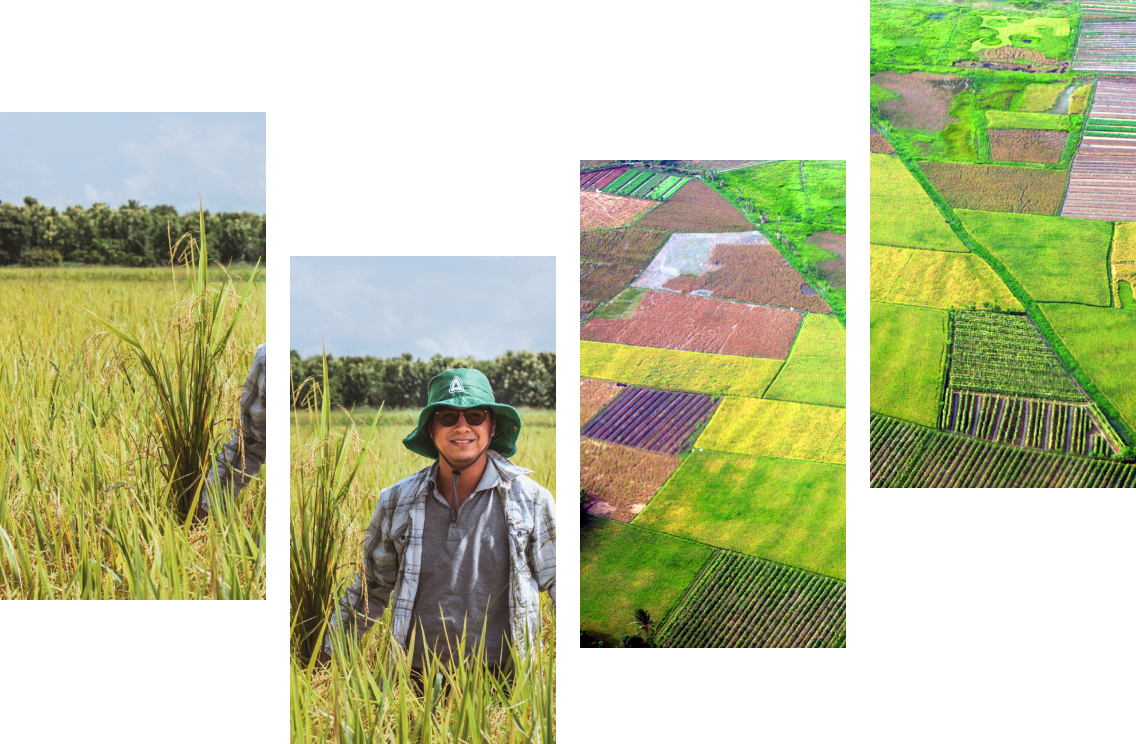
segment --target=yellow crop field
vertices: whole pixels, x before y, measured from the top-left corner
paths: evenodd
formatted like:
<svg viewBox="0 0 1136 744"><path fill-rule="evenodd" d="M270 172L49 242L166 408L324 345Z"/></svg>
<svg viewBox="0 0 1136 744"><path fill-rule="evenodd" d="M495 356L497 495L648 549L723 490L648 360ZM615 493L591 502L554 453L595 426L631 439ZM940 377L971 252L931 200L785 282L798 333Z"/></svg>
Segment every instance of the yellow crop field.
<svg viewBox="0 0 1136 744"><path fill-rule="evenodd" d="M944 217L917 181L907 170L897 155L872 154L871 159L871 241L875 243L932 250L968 252L946 223Z"/></svg>
<svg viewBox="0 0 1136 744"><path fill-rule="evenodd" d="M588 341L581 341L581 375L643 386L748 397L760 397L781 368L782 362L778 360L632 346Z"/></svg>
<svg viewBox="0 0 1136 744"><path fill-rule="evenodd" d="M838 464L846 463L845 447L846 411L842 408L781 401L729 397L724 399L695 444L697 448L763 457L772 457Z"/></svg>
<svg viewBox="0 0 1136 744"><path fill-rule="evenodd" d="M265 599L264 519L265 483L263 472L241 491L228 510L212 509L208 520L194 525L185 512L194 495L180 486L199 483L219 447L240 424L239 399L254 355L265 340L265 283L262 269L242 308L236 308L254 267L231 268L233 285L217 266L209 272L206 294L195 294L183 268L100 268L0 269L0 580L0 599ZM193 478L173 485L168 477L182 466L165 458L179 443L190 452L194 411L178 410L178 403L192 403L194 386L208 387L217 403L216 417L200 428L202 457ZM195 307L206 307L212 297L233 329L215 357L196 354L213 377L191 376L190 355L200 350L194 330ZM168 398L163 399L145 367L148 361L158 373L168 375ZM135 349L92 316L100 317L141 344L147 362ZM215 490L210 503L223 503Z"/></svg>
<svg viewBox="0 0 1136 744"><path fill-rule="evenodd" d="M785 400L831 406L844 406L846 398L846 337L845 328L835 316L811 313L805 317L786 362L763 397L772 399Z"/></svg>
<svg viewBox="0 0 1136 744"><path fill-rule="evenodd" d="M1021 305L993 270L979 257L973 254L965 254L915 250L872 244L870 253L871 283L870 300L941 309L962 308L974 305L979 309L997 307L1002 309L1024 311Z"/></svg>
<svg viewBox="0 0 1136 744"><path fill-rule="evenodd" d="M1127 281L1131 287L1136 288L1136 222L1116 223L1112 247L1113 299L1114 305L1119 304L1118 293L1118 282Z"/></svg>

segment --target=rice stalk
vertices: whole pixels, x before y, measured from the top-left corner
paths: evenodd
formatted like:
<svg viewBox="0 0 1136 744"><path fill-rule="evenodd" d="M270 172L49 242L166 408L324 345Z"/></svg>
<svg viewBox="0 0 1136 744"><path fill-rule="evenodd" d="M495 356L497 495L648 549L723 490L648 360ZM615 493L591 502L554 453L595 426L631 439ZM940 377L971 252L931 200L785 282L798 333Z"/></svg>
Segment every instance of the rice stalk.
<svg viewBox="0 0 1136 744"><path fill-rule="evenodd" d="M376 431L381 409L364 440L359 441L354 426L342 433L332 431L330 425L330 398L321 387L312 386L317 405L308 411L319 410L313 422L317 437L309 444L306 457L293 457L291 470L292 491L295 501L290 524L290 583L291 633L293 652L311 666L321 649L329 614L345 583L337 570L347 547L348 527L341 513L341 505L351 488ZM323 358L323 379L328 380L326 353Z"/></svg>
<svg viewBox="0 0 1136 744"><path fill-rule="evenodd" d="M447 664L430 648L425 649L425 666L421 681L414 680L409 662L418 639L412 634L406 650L392 645L389 624L382 622L359 644L338 626L332 630L337 653L326 669L306 666L298 656L292 656L290 698L292 742L436 742L440 744L506 742L546 743L555 741L555 621L546 605L543 643L533 644L531 653L521 654L510 648L513 668L512 683L504 682L489 673L482 642L467 650L466 636L453 640L451 661Z"/></svg>
<svg viewBox="0 0 1136 744"><path fill-rule="evenodd" d="M256 271L251 276L234 304L229 301L235 289L230 279L217 289L209 284L207 240L203 210L199 214L200 242L188 234L170 247L172 257L181 250L190 287L190 296L183 315L174 322L164 354L157 340L149 344L123 326L98 318L114 334L126 344L142 368L151 386L152 407L150 412L160 452L160 468L168 484L171 505L178 516L187 521L196 508L207 475L213 464L215 451L223 434L217 428L222 379L217 366L231 338L241 310L250 296Z"/></svg>

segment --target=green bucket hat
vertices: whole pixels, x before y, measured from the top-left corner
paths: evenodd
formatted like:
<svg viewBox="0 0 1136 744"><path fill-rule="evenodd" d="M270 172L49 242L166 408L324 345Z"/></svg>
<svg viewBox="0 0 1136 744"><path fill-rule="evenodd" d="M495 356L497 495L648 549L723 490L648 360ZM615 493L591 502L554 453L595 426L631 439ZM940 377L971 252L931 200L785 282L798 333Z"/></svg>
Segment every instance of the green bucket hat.
<svg viewBox="0 0 1136 744"><path fill-rule="evenodd" d="M447 369L431 379L429 386L428 404L420 413L417 426L403 441L405 447L415 453L431 459L438 459L439 454L431 438L428 424L432 413L439 407L448 407L464 409L486 406L492 410L496 419L496 432L488 446L507 459L516 453L516 442L521 426L521 420L516 410L510 406L496 403L488 379L477 369Z"/></svg>

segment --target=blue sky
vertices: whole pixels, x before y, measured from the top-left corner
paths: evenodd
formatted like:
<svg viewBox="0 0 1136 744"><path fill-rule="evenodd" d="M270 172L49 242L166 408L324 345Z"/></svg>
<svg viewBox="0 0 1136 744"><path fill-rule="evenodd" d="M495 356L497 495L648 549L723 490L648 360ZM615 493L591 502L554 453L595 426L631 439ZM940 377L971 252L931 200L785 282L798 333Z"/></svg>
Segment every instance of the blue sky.
<svg viewBox="0 0 1136 744"><path fill-rule="evenodd" d="M321 337L329 354L387 358L407 353L424 360L436 354L490 359L508 350L555 351L555 261L554 257L291 257L290 346L304 358L321 352Z"/></svg>
<svg viewBox="0 0 1136 744"><path fill-rule="evenodd" d="M116 208L132 199L151 207L161 204L173 205L182 213L197 209L199 191L206 209L215 212L249 211L264 215L266 208L266 115L262 113L0 113L0 200L21 205L25 196L33 196L43 204L61 209L77 204L87 207L98 201Z"/></svg>

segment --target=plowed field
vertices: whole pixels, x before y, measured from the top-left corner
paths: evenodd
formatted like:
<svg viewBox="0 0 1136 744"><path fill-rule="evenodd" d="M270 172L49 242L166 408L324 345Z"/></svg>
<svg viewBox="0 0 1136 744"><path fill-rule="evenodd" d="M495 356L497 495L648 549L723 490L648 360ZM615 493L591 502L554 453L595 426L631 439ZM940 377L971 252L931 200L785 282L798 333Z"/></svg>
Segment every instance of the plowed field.
<svg viewBox="0 0 1136 744"><path fill-rule="evenodd" d="M1050 216L1056 215L1061 206L1065 185L1065 172L992 165L975 165L959 163L925 162L919 165L932 185L953 208Z"/></svg>
<svg viewBox="0 0 1136 744"><path fill-rule="evenodd" d="M637 228L645 229L690 232L716 232L752 230L753 226L733 205L700 180L692 179L683 186L668 200L647 214L635 224Z"/></svg>
<svg viewBox="0 0 1136 744"><path fill-rule="evenodd" d="M998 129L987 129L992 158L999 161L1012 161L1042 163L1059 163L1069 132L1046 130Z"/></svg>
<svg viewBox="0 0 1136 744"><path fill-rule="evenodd" d="M580 268L581 298L589 300L602 301L610 300L639 274L667 239L668 234L664 232L630 229L612 229L582 231L580 241L581 264Z"/></svg>
<svg viewBox="0 0 1136 744"><path fill-rule="evenodd" d="M609 381L584 378L580 378L580 423L581 427L622 391L625 387Z"/></svg>
<svg viewBox="0 0 1136 744"><path fill-rule="evenodd" d="M717 403L711 395L628 387L598 416L588 423L582 430L582 436L669 455L676 455L689 447L691 439L701 424L705 422L717 407Z"/></svg>
<svg viewBox="0 0 1136 744"><path fill-rule="evenodd" d="M894 126L904 129L920 129L929 132L941 132L949 122L948 112L960 78L953 75L938 75L920 72L907 74L885 71L871 76L871 83L899 94L901 98L884 101L878 104L879 109Z"/></svg>
<svg viewBox="0 0 1136 744"><path fill-rule="evenodd" d="M588 496L597 502L589 509L590 513L628 522L640 512L682 462L678 456L660 454L589 439L581 439L580 469L581 487Z"/></svg>
<svg viewBox="0 0 1136 744"><path fill-rule="evenodd" d="M580 191L580 226L581 230L606 227L622 227L632 222L635 218L656 206L657 202L647 200L609 195L600 192Z"/></svg>

